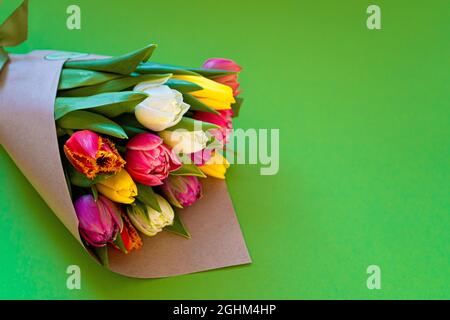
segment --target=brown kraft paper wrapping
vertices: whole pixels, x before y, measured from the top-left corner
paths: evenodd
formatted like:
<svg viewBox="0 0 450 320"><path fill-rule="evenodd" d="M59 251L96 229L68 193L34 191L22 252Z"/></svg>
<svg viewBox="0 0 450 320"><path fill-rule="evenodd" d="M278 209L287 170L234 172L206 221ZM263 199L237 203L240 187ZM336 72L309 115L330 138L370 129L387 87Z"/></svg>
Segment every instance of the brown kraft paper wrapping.
<svg viewBox="0 0 450 320"><path fill-rule="evenodd" d="M25 55L10 55L10 61L0 73L0 142L21 171L75 238L82 244L78 231L78 222L67 187L59 154L54 117L54 103L60 75L64 60L47 60L43 57L55 51L35 51ZM189 240L164 231L154 237L143 236L144 244L142 249L126 255L113 249L109 250L109 267L112 271L127 276L141 278L153 278L190 273L230 266L250 263L251 261L224 181L211 178L202 180L204 188L204 197L191 207L178 211L192 236Z"/></svg>

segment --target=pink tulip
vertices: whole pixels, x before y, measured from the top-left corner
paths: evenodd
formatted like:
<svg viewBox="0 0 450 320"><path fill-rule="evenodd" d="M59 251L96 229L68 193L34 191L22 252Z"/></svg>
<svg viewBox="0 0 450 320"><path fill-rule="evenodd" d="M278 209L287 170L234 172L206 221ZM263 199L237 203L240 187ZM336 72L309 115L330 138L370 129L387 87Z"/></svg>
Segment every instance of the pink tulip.
<svg viewBox="0 0 450 320"><path fill-rule="evenodd" d="M228 59L220 58L212 58L205 61L202 68L213 69L219 69L237 72L240 72L242 69L237 63L232 60ZM219 77L212 79L215 81L221 83L230 87L233 89L233 94L236 98L240 93L239 88L240 85L238 81L238 73L232 74Z"/></svg>
<svg viewBox="0 0 450 320"><path fill-rule="evenodd" d="M150 133L141 133L132 138L127 144L126 163L127 170L134 180L145 185L154 186L163 184L163 180L167 178L170 172L179 169L182 164L173 152L172 152L163 144L163 140L158 136Z"/></svg>
<svg viewBox="0 0 450 320"><path fill-rule="evenodd" d="M123 225L120 215L120 209L111 201L100 194L96 202L92 195L88 194L80 197L75 201L74 206L79 222L79 232L83 239L89 244L96 247L102 247L115 240Z"/></svg>
<svg viewBox="0 0 450 320"><path fill-rule="evenodd" d="M229 136L231 132L232 128L232 120L233 112L230 108L226 110L217 110L220 114L218 115L213 113L200 111L196 112L193 116L194 119L215 124L221 127L220 129L213 129L208 132L215 136L216 140L220 143L222 147L229 142ZM213 150L209 149L206 149L193 153L191 157L194 163L198 165L202 165L210 159L212 154Z"/></svg>
<svg viewBox="0 0 450 320"><path fill-rule="evenodd" d="M166 197L169 202L173 205L179 207L184 207L189 206L196 202L202 195L202 190L201 185L197 177L193 176L179 176L171 175L164 183L161 187L162 191Z"/></svg>

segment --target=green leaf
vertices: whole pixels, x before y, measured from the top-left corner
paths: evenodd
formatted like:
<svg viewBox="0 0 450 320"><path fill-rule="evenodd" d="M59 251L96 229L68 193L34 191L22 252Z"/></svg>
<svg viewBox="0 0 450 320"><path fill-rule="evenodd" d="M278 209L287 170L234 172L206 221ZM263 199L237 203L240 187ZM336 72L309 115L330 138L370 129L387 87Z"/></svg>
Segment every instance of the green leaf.
<svg viewBox="0 0 450 320"><path fill-rule="evenodd" d="M135 201L131 206L132 209L135 214L138 213L144 215L149 221L150 217L147 209L147 205L144 203L138 200L135 200Z"/></svg>
<svg viewBox="0 0 450 320"><path fill-rule="evenodd" d="M220 128L220 127L214 124L206 122L200 121L190 118L186 117L182 117L182 120L177 124L172 127L168 128L167 130L171 131L175 131L177 129L184 129L188 131L200 131L198 130L206 131L212 129L216 129Z"/></svg>
<svg viewBox="0 0 450 320"><path fill-rule="evenodd" d="M118 78L123 76L117 74L100 72L96 71L77 69L63 69L61 73L60 81L58 86L58 90L63 90L81 87L87 86L91 86Z"/></svg>
<svg viewBox="0 0 450 320"><path fill-rule="evenodd" d="M188 81L176 79L170 79L164 84L166 85L173 89L178 91L182 93L186 93L194 91L202 90L203 88L199 85Z"/></svg>
<svg viewBox="0 0 450 320"><path fill-rule="evenodd" d="M195 72L205 77L210 78L214 78L224 76L233 74L237 74L237 72L228 70L217 69L201 68L188 68L189 71Z"/></svg>
<svg viewBox="0 0 450 320"><path fill-rule="evenodd" d="M138 128L143 129L145 130L146 128L142 125L139 123L134 114L123 114L119 116L114 118L113 120L119 124L123 126L129 126Z"/></svg>
<svg viewBox="0 0 450 320"><path fill-rule="evenodd" d="M146 205L150 206L150 207L159 212L161 212L161 209L156 197L156 196L152 188L152 187L145 185L137 183L137 187L138 191L137 199Z"/></svg>
<svg viewBox="0 0 450 320"><path fill-rule="evenodd" d="M121 103L114 104L90 109L89 110L103 115L109 118L111 118L115 117L124 113L134 113L135 108L142 100L136 103L136 101L128 101Z"/></svg>
<svg viewBox="0 0 450 320"><path fill-rule="evenodd" d="M109 117L113 117L125 113L134 111L134 107L148 97L148 95L141 92L127 91L117 92L103 93L86 97L57 97L55 103L55 120L57 120L69 113L78 110L89 109L95 112L100 113Z"/></svg>
<svg viewBox="0 0 450 320"><path fill-rule="evenodd" d="M195 97L188 93L183 93L183 101L188 104L190 105L190 110L201 111L208 112L216 114L220 114L219 112L205 104Z"/></svg>
<svg viewBox="0 0 450 320"><path fill-rule="evenodd" d="M147 130L142 129L134 127L128 126L124 125L126 126L122 126L127 135L130 139L138 134L148 132Z"/></svg>
<svg viewBox="0 0 450 320"><path fill-rule="evenodd" d="M67 97L83 97L88 96L95 95L108 92L116 92L133 87L137 84L141 82L150 82L156 84L163 84L170 78L171 74L150 74L148 75L136 75L124 77L118 79L114 79L107 82L101 83L96 85L78 88L61 92L60 95Z"/></svg>
<svg viewBox="0 0 450 320"><path fill-rule="evenodd" d="M90 179L88 178L83 174L78 171L70 165L68 171L68 176L69 174L71 184L75 185L76 186L85 188L89 188L93 186L97 183L106 179L113 175L114 174L98 174L94 179Z"/></svg>
<svg viewBox="0 0 450 320"><path fill-rule="evenodd" d="M130 138L131 138L140 133L144 133L149 131L139 123L133 114L123 114L119 116L114 118L114 121L121 125L124 130L128 136Z"/></svg>
<svg viewBox="0 0 450 320"><path fill-rule="evenodd" d="M68 171L68 167L66 165L68 161L67 160L63 160L63 169L66 182L71 199L72 197L72 188L70 180L70 176ZM69 165L70 167L70 164Z"/></svg>
<svg viewBox="0 0 450 320"><path fill-rule="evenodd" d="M136 71L140 73L172 73L178 75L190 75L203 76L209 78L213 78L232 74L236 74L237 72L227 70L217 69L197 68L193 68L174 65L168 64L164 64L152 62L145 62L147 63L142 63L137 67Z"/></svg>
<svg viewBox="0 0 450 320"><path fill-rule="evenodd" d="M12 13L0 26L0 47L3 46L9 47L18 45L27 39L28 33L28 0L24 0L21 5L16 8ZM4 9L2 6L2 12ZM0 4L3 6L5 4Z"/></svg>
<svg viewBox="0 0 450 320"><path fill-rule="evenodd" d="M147 61L153 52L157 45L152 44L143 48L121 56L109 58L101 59L84 60L72 61L67 61L64 65L65 68L85 69L89 70L102 71L116 73L125 75L130 74L135 71L136 67L143 61Z"/></svg>
<svg viewBox="0 0 450 320"><path fill-rule="evenodd" d="M9 61L9 57L7 52L0 46L0 73L6 63Z"/></svg>
<svg viewBox="0 0 450 320"><path fill-rule="evenodd" d="M89 130L123 139L127 138L125 131L116 123L109 119L99 114L94 113L86 111L74 111L57 120L58 126L64 129L85 130Z"/></svg>
<svg viewBox="0 0 450 320"><path fill-rule="evenodd" d="M236 98L236 102L235 103L231 105L231 107L233 111L233 117L238 117L240 110L242 104L244 99L242 98Z"/></svg>
<svg viewBox="0 0 450 320"><path fill-rule="evenodd" d="M106 245L101 247L96 247L92 246L90 247L92 251L99 260L102 265L106 267L110 266L109 265L108 253L108 249Z"/></svg>
<svg viewBox="0 0 450 320"><path fill-rule="evenodd" d="M168 231L181 236L190 240L191 236L189 232L185 226L179 214L175 211L173 224L164 228L164 230Z"/></svg>
<svg viewBox="0 0 450 320"><path fill-rule="evenodd" d="M144 74L153 74L170 73L178 75L195 75L199 76L201 74L195 73L197 72L190 71L186 68L179 66L171 65L167 64L163 64L152 62L145 62L147 63L142 63L136 68L136 72L138 72Z"/></svg>
<svg viewBox="0 0 450 320"><path fill-rule="evenodd" d="M116 238L114 242L114 243L122 252L126 253L129 251L127 251L120 233L119 233Z"/></svg>
<svg viewBox="0 0 450 320"><path fill-rule="evenodd" d="M91 191L94 199L96 202L98 199L98 191L96 187L94 186L96 185L92 185L91 187Z"/></svg>
<svg viewBox="0 0 450 320"><path fill-rule="evenodd" d="M179 169L170 173L171 175L190 176L196 176L204 178L206 178L206 175L194 164L183 164Z"/></svg>

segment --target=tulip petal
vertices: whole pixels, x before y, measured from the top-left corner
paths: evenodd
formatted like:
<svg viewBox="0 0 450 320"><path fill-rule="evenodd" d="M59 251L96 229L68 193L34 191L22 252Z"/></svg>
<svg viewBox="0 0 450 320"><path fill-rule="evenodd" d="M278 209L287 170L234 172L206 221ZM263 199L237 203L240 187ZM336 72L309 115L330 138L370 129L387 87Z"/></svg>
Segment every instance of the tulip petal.
<svg viewBox="0 0 450 320"><path fill-rule="evenodd" d="M127 149L134 150L140 150L144 151L153 149L162 144L162 140L159 136L152 134L147 133L143 133L137 135L131 139L130 140L127 145Z"/></svg>
<svg viewBox="0 0 450 320"><path fill-rule="evenodd" d="M146 174L141 173L130 168L128 168L128 171L136 181L142 184L150 186L154 186L161 185L163 182L159 178L154 175Z"/></svg>
<svg viewBox="0 0 450 320"><path fill-rule="evenodd" d="M230 166L229 162L219 153L215 152L211 159L207 161L205 165L199 167L200 170L207 175L213 177L221 179L225 179L225 174L227 170Z"/></svg>
<svg viewBox="0 0 450 320"><path fill-rule="evenodd" d="M204 68L230 70L228 71L240 72L242 69L236 62L230 59L220 58L210 58L204 62L202 67Z"/></svg>
<svg viewBox="0 0 450 320"><path fill-rule="evenodd" d="M122 216L124 223L124 227L121 233L121 238L126 250L127 250L127 253L133 250L137 250L142 248L143 244L142 240L138 233L130 221L128 217L124 214L122 214Z"/></svg>

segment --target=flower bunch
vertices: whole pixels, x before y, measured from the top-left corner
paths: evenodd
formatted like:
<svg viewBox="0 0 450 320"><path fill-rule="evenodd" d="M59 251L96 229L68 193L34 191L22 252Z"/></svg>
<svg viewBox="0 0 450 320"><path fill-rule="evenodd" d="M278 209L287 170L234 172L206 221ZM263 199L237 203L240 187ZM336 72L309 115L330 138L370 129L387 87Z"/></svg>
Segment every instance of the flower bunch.
<svg viewBox="0 0 450 320"><path fill-rule="evenodd" d="M164 230L189 237L189 233L178 214L184 207L191 206L202 197L202 186L200 180L208 176L223 179L229 164L221 153L226 147L232 127L232 117L237 115L241 103L238 78L241 67L232 60L224 59L208 59L202 67L192 68L156 63L148 61L154 50L154 44L116 58L67 60L61 74L55 106L55 117L58 137L61 144L61 155L79 223L79 232L86 245L103 263L107 263L107 247L110 246L127 254L143 246L142 236L154 236Z"/></svg>

